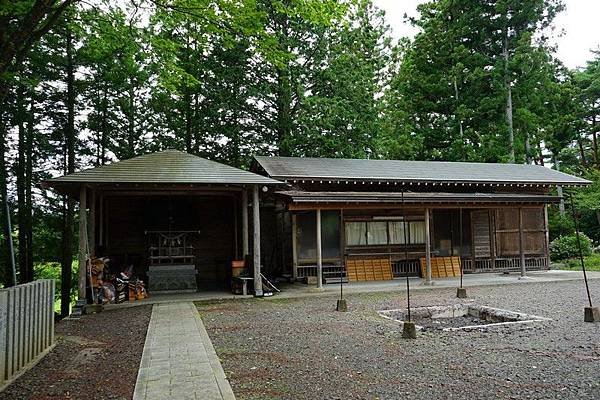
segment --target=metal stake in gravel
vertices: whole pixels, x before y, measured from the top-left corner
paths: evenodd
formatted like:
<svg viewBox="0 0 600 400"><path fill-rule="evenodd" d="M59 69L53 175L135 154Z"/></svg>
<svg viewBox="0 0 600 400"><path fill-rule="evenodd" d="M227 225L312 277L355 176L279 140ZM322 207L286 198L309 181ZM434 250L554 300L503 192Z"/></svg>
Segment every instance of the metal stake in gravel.
<svg viewBox="0 0 600 400"><path fill-rule="evenodd" d="M581 246L579 226L578 219L572 195L570 193L568 196L569 198L576 232L576 236L579 255L580 260L585 283L589 306L584 308L584 322L600 322L600 311L598 307L593 307L591 295L589 289L584 259Z"/></svg>
<svg viewBox="0 0 600 400"><path fill-rule="evenodd" d="M408 257L408 247L407 228L405 212L404 203L404 189L402 192L402 215L403 227L405 262L405 271L407 294L407 319L403 323L403 329L402 338L407 339L416 339L416 328L415 324L411 320L410 290L410 284L408 272L408 267L407 263Z"/></svg>
<svg viewBox="0 0 600 400"><path fill-rule="evenodd" d="M340 276L339 274L340 283L340 298L337 300L336 311L345 312L347 311L347 304L346 299L343 298L343 270L344 268L342 263L340 270Z"/></svg>
<svg viewBox="0 0 600 400"><path fill-rule="evenodd" d="M463 286L463 273L462 260L461 255L462 257L463 239L463 210L461 206L459 213L459 257L460 279L460 286L457 290L457 298L467 298L467 294L466 290Z"/></svg>

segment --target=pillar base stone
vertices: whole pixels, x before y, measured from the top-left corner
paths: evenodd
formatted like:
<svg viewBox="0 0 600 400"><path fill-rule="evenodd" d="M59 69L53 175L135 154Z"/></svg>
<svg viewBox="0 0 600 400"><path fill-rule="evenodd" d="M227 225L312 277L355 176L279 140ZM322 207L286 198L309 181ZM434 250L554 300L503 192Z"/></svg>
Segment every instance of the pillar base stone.
<svg viewBox="0 0 600 400"><path fill-rule="evenodd" d="M457 288L457 293L456 297L462 299L467 298L467 295L466 288Z"/></svg>
<svg viewBox="0 0 600 400"><path fill-rule="evenodd" d="M587 322L600 322L600 309L597 307L585 307L584 310L584 321Z"/></svg>
<svg viewBox="0 0 600 400"><path fill-rule="evenodd" d="M415 322L408 321L404 321L403 323L403 327L402 338L405 339L416 339L417 336L416 331L416 327L414 323Z"/></svg>
<svg viewBox="0 0 600 400"><path fill-rule="evenodd" d="M519 275L518 280L534 280L535 278L525 275L526 276L520 276Z"/></svg>
<svg viewBox="0 0 600 400"><path fill-rule="evenodd" d="M346 299L339 299L337 300L336 311L342 312L346 312L347 310L347 303Z"/></svg>
<svg viewBox="0 0 600 400"><path fill-rule="evenodd" d="M428 281L426 280L422 282L422 285L425 286L433 286L435 285L434 281Z"/></svg>

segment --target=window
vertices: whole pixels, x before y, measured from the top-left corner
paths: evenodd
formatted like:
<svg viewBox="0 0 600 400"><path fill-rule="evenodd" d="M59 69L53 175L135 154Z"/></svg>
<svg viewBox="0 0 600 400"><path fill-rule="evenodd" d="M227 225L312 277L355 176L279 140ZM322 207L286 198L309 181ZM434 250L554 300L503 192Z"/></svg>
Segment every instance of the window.
<svg viewBox="0 0 600 400"><path fill-rule="evenodd" d="M404 224L406 224L402 221L390 221L389 224L390 240L390 244L405 244ZM408 231L407 235L406 239L408 239Z"/></svg>
<svg viewBox="0 0 600 400"><path fill-rule="evenodd" d="M376 222L367 222L367 243L370 245L387 245L388 241L387 232L387 222L383 221L378 221Z"/></svg>
<svg viewBox="0 0 600 400"><path fill-rule="evenodd" d="M346 238L346 246L383 245L392 244L394 245L405 244L404 224L407 228L406 236L409 244L425 244L425 221L406 221L406 223L402 221L362 221L360 222L346 222L345 226Z"/></svg>
<svg viewBox="0 0 600 400"><path fill-rule="evenodd" d="M425 244L425 221L411 221L408 223L410 236L409 242L412 244Z"/></svg>
<svg viewBox="0 0 600 400"><path fill-rule="evenodd" d="M366 222L346 222L346 243L348 246L367 245L366 238Z"/></svg>

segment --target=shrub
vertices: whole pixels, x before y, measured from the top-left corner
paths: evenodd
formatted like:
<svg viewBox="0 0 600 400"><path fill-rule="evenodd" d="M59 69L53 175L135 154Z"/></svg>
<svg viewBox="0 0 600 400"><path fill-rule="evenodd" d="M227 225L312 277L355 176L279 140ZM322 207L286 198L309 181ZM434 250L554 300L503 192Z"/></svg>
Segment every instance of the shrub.
<svg viewBox="0 0 600 400"><path fill-rule="evenodd" d="M550 244L550 255L553 260L565 260L565 259L577 257L579 253L576 234L564 235L553 240ZM580 237L582 252L584 256L589 256L592 252L592 241L584 234L580 232Z"/></svg>

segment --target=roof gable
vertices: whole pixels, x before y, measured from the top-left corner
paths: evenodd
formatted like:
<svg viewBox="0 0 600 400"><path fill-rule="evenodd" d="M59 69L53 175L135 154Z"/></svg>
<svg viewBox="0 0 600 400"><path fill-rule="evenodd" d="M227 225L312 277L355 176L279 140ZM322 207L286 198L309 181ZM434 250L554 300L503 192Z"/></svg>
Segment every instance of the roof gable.
<svg viewBox="0 0 600 400"><path fill-rule="evenodd" d="M590 181L541 166L516 164L422 161L355 159L312 158L290 157L274 157L256 156L256 160L269 177L276 179L285 180L378 181L409 182L516 184L567 185L588 185Z"/></svg>
<svg viewBox="0 0 600 400"><path fill-rule="evenodd" d="M84 170L45 181L49 185L67 183L140 183L159 184L163 183L176 184L255 184L268 185L279 184L280 182L257 174L212 161L187 153L175 150L168 150L160 152L147 154L99 167Z"/></svg>

